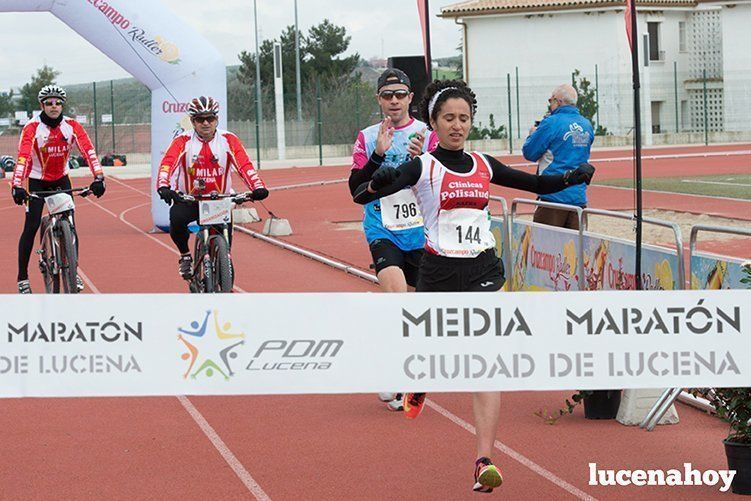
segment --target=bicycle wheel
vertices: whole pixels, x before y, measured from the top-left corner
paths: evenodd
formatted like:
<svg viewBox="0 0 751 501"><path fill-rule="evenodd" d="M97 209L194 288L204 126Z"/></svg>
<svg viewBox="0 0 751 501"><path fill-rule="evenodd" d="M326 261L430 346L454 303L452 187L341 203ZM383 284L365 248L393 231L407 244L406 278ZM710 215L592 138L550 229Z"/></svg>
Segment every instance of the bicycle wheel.
<svg viewBox="0 0 751 501"><path fill-rule="evenodd" d="M224 293L232 292L233 282L230 264L228 245L225 239L221 235L211 239L211 255L213 268L215 279L215 292Z"/></svg>
<svg viewBox="0 0 751 501"><path fill-rule="evenodd" d="M43 224L43 228L40 237L40 242L41 246L39 267L43 277L46 293L59 293L60 285L60 275L55 271L56 264L55 257L56 253L54 247L52 231L47 228L46 224Z"/></svg>
<svg viewBox="0 0 751 501"><path fill-rule="evenodd" d="M78 293L77 282L77 252L75 247L72 227L69 221L62 219L59 223L59 230L60 234L58 260L62 286L61 288L63 293L70 294Z"/></svg>
<svg viewBox="0 0 751 501"><path fill-rule="evenodd" d="M190 292L203 293L208 293L213 292L213 284L210 257L209 259L205 241L200 233L196 237L194 251L194 273L192 281L193 285Z"/></svg>

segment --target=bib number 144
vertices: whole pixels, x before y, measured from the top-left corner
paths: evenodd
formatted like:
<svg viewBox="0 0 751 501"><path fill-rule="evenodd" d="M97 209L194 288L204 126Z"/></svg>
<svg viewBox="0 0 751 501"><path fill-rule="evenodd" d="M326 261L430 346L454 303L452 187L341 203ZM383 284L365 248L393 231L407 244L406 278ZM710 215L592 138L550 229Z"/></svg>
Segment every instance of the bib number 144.
<svg viewBox="0 0 751 501"><path fill-rule="evenodd" d="M455 227L457 234L457 240L459 244L481 244L480 228L476 226L468 225L467 226L457 225Z"/></svg>

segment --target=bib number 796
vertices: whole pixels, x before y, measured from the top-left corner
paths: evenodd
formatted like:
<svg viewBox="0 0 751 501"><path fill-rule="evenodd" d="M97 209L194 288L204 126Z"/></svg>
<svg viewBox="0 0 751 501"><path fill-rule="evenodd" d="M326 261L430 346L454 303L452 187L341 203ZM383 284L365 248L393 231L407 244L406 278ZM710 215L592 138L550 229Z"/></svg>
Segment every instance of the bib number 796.
<svg viewBox="0 0 751 501"><path fill-rule="evenodd" d="M469 225L465 227L458 225L455 227L457 234L458 243L460 244L464 243L471 244L481 244L480 228L476 226Z"/></svg>
<svg viewBox="0 0 751 501"><path fill-rule="evenodd" d="M416 203L412 202L412 203L397 204L393 206L395 213L395 220L402 219L413 218L417 216L418 212Z"/></svg>

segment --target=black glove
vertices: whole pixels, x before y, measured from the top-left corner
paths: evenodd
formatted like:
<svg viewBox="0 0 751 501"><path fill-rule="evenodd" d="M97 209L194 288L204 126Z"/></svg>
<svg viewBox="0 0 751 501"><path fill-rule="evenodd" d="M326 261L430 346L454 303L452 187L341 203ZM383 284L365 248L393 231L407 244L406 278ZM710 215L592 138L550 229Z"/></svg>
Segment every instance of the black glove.
<svg viewBox="0 0 751 501"><path fill-rule="evenodd" d="M396 168L387 167L385 168L381 168L374 173L371 179L370 186L373 191L377 191L392 184L400 176L400 172Z"/></svg>
<svg viewBox="0 0 751 501"><path fill-rule="evenodd" d="M269 191L265 188L257 188L252 191L252 200L257 201L263 200L267 198L269 194Z"/></svg>
<svg viewBox="0 0 751 501"><path fill-rule="evenodd" d="M585 163L580 165L577 169L564 173L564 183L568 186L585 183L589 185L595 172L595 167L587 163Z"/></svg>
<svg viewBox="0 0 751 501"><path fill-rule="evenodd" d="M22 205L27 201L29 197L28 192L24 188L15 186L12 189L12 197L14 201L17 205Z"/></svg>
<svg viewBox="0 0 751 501"><path fill-rule="evenodd" d="M99 198L104 194L106 189L104 180L104 176L97 176L93 182L91 183L89 188L92 193L98 198Z"/></svg>
<svg viewBox="0 0 751 501"><path fill-rule="evenodd" d="M172 201L176 198L174 193L169 187L165 186L161 187L157 190L159 196L167 205L171 205Z"/></svg>

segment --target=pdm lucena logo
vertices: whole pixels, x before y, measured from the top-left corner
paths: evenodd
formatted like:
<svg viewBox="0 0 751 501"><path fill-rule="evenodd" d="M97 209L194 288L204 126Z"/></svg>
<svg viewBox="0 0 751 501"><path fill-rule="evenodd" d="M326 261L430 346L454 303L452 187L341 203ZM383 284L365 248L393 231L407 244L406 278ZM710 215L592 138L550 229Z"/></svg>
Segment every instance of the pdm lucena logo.
<svg viewBox="0 0 751 501"><path fill-rule="evenodd" d="M232 322L227 321L221 322L217 310L207 310L203 319L190 322L188 328L178 327L178 339L188 351L181 355L181 359L186 361L186 369L183 375L183 379L211 378L218 374L228 381L234 374L233 365L238 357L237 349L245 343L245 333L233 329Z"/></svg>

